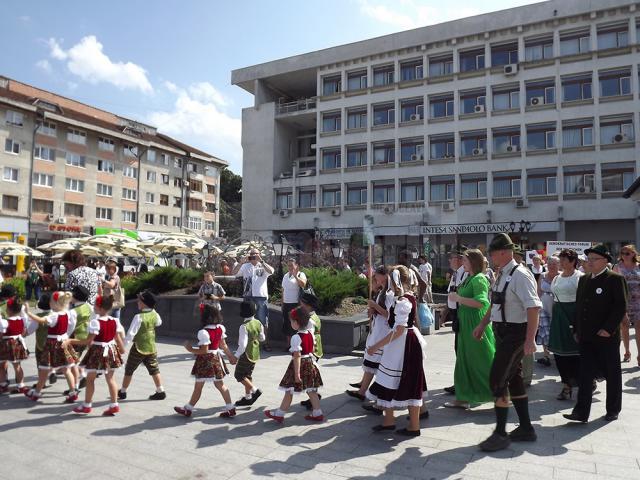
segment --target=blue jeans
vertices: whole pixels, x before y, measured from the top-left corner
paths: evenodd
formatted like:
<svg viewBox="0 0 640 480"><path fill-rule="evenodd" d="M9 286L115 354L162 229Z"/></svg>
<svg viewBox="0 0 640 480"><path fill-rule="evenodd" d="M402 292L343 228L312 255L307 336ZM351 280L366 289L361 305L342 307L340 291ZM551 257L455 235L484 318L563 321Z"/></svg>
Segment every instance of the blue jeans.
<svg viewBox="0 0 640 480"><path fill-rule="evenodd" d="M39 300L41 293L41 286L37 284L33 285L25 283L25 288L26 300L31 300L32 294L33 293L36 301Z"/></svg>
<svg viewBox="0 0 640 480"><path fill-rule="evenodd" d="M261 297L249 296L244 299L254 303L256 307L256 313L255 317L266 327L268 327L268 313L267 298L265 297Z"/></svg>
<svg viewBox="0 0 640 480"><path fill-rule="evenodd" d="M113 309L110 316L114 318L120 319L121 309Z"/></svg>

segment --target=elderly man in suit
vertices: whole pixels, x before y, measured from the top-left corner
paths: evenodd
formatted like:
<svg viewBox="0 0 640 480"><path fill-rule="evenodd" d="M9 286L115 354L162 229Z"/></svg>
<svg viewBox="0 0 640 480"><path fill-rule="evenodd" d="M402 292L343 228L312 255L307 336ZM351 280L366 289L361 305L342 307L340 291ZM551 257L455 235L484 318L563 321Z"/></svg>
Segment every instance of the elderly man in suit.
<svg viewBox="0 0 640 480"><path fill-rule="evenodd" d="M617 419L622 406L622 384L620 358L620 325L624 318L627 307L628 288L624 277L610 270L607 265L613 260L605 245L598 245L585 251L589 267L589 273L580 278L576 296L576 315L573 330L579 344L581 366L579 378L579 388L577 402L571 414L563 414L566 419L584 423L588 421L592 402L593 382L597 372L602 371L606 380L606 410L605 421L612 421Z"/></svg>

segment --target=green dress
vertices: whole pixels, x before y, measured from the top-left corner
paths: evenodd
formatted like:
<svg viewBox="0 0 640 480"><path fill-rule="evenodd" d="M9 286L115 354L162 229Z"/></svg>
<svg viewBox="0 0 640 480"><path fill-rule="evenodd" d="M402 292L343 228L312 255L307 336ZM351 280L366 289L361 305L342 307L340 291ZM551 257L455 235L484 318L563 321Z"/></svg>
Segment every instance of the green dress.
<svg viewBox="0 0 640 480"><path fill-rule="evenodd" d="M473 299L481 303L482 307L478 309L459 304L458 309L459 328L457 353L454 378L457 400L472 403L479 403L492 402L494 397L489 384L489 376L495 352L495 341L491 325L487 326L483 338L479 341L473 337L473 330L479 325L490 306L488 295L489 283L486 277L482 272L468 278L458 287L457 292L461 297Z"/></svg>

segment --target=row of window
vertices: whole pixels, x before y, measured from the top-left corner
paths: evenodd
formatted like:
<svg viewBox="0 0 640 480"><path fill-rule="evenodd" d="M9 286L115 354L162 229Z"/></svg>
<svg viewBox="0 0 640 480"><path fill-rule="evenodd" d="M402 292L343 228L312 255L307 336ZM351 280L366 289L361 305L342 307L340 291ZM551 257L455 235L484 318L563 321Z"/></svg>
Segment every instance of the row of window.
<svg viewBox="0 0 640 480"><path fill-rule="evenodd" d="M344 188L346 199L345 205L366 205L368 200L368 191L372 192L372 204L396 203L396 185L394 180L372 181L369 187L366 182L347 183ZM564 166L562 179L564 195L587 194L596 192L594 165ZM628 189L635 177L635 162L620 162L601 165L601 192L618 192ZM526 171L526 196L558 195L558 177L556 168L541 168ZM518 198L523 197L521 171L505 171L492 173L493 198ZM488 195L488 173L474 173L459 175L460 200L486 199ZM454 175L429 177L429 200L433 202L444 201L452 201L456 199L456 181ZM425 201L425 184L423 178L409 178L399 180L400 203ZM320 206L325 207L341 206L343 190L339 185L320 186L321 198ZM316 208L316 189L300 188L297 193L297 208ZM276 191L276 209L290 209L294 207L293 193L289 191Z"/></svg>
<svg viewBox="0 0 640 480"><path fill-rule="evenodd" d="M343 88L343 74L331 74L322 78L321 95L331 95L344 91L360 90L369 86L383 86L392 84L398 81L410 81L425 78L425 61L423 57L400 61L398 73L394 63L388 63L372 66L370 73L367 67L345 72L346 88ZM486 68L517 64L521 59L517 39L489 46L490 64L486 60L487 50L484 45L463 50L458 53L459 73L482 70ZM578 29L560 32L559 56L565 56L586 53L592 51L590 26ZM619 23L598 26L596 44L597 50L625 47L629 45L629 26L627 21ZM547 33L541 36L524 39L524 60L528 62L542 61L554 58L554 46L553 33ZM454 52L444 52L428 56L427 61L427 77L436 77L454 74ZM636 36L640 39L640 23L636 28Z"/></svg>

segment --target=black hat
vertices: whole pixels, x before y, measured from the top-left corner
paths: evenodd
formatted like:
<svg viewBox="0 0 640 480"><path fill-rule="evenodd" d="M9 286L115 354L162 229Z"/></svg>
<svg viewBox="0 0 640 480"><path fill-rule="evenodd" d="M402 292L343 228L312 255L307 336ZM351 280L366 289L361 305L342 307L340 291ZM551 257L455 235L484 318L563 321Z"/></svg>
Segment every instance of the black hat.
<svg viewBox="0 0 640 480"><path fill-rule="evenodd" d="M311 306L311 307L316 308L317 308L318 304L318 298L314 295L310 293L305 292L301 294L300 299L301 302Z"/></svg>
<svg viewBox="0 0 640 480"><path fill-rule="evenodd" d="M43 292L40 297L38 301L37 306L40 310L44 311L48 311L50 310L50 306L51 294L48 292Z"/></svg>
<svg viewBox="0 0 640 480"><path fill-rule="evenodd" d="M150 290L144 290L138 294L138 299L145 305L150 308L154 308L156 304L157 301L155 295L154 296Z"/></svg>
<svg viewBox="0 0 640 480"><path fill-rule="evenodd" d="M17 291L15 287L13 285L9 284L4 284L0 289L0 298L3 299L7 299L13 297L17 295Z"/></svg>
<svg viewBox="0 0 640 480"><path fill-rule="evenodd" d="M451 256L452 255L459 256L463 256L465 251L468 250L468 247L464 245L458 244L447 253L447 255Z"/></svg>
<svg viewBox="0 0 640 480"><path fill-rule="evenodd" d="M90 294L89 290L85 287L81 285L77 285L73 287L71 291L73 298L81 302L85 302L89 299Z"/></svg>
<svg viewBox="0 0 640 480"><path fill-rule="evenodd" d="M516 246L512 241L509 236L505 233L498 233L492 240L487 250L490 252L501 250L515 250Z"/></svg>
<svg viewBox="0 0 640 480"><path fill-rule="evenodd" d="M603 244L599 244L591 248L587 249L584 250L584 254L587 255L590 253L593 253L606 258L608 262L612 262L612 257L606 246Z"/></svg>
<svg viewBox="0 0 640 480"><path fill-rule="evenodd" d="M250 318L254 316L256 312L256 307L254 303L249 301L243 301L240 305L240 314L241 318Z"/></svg>

